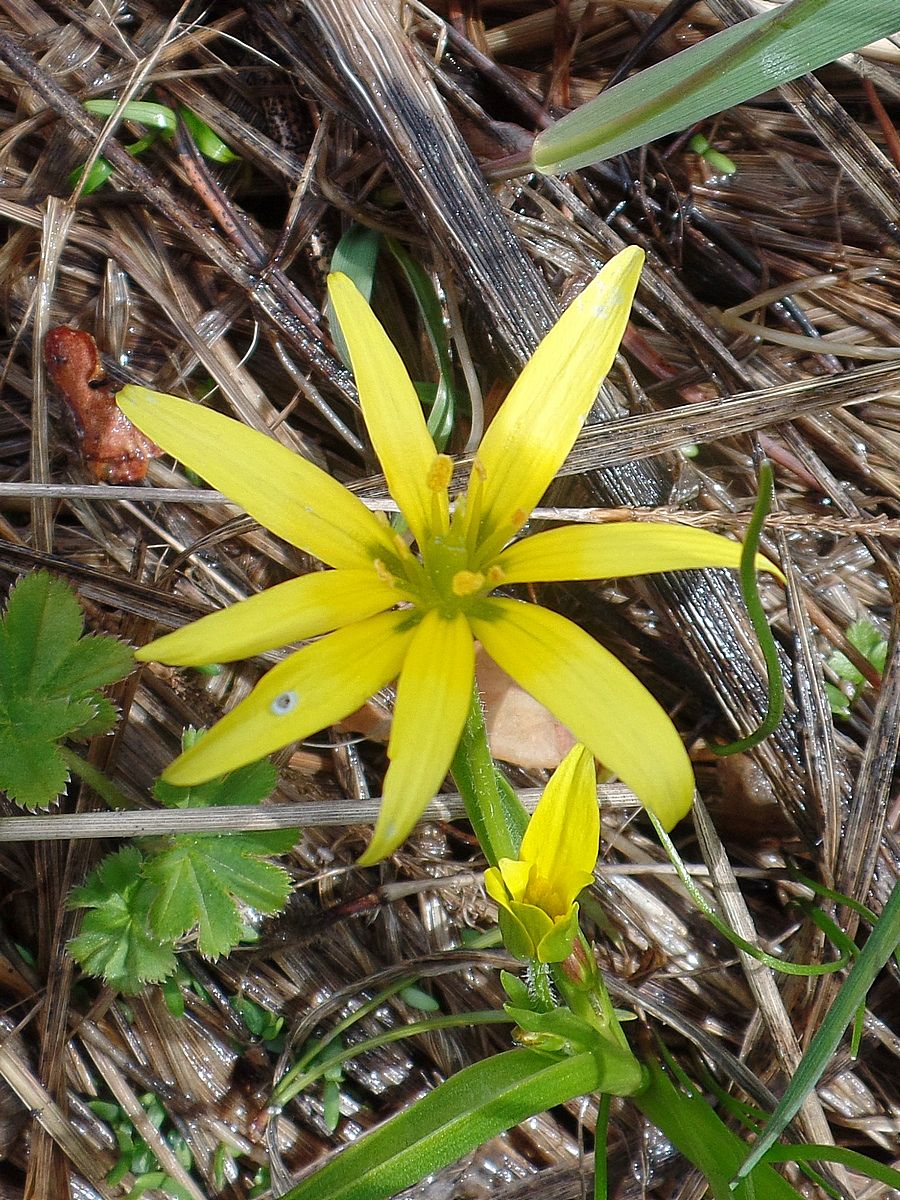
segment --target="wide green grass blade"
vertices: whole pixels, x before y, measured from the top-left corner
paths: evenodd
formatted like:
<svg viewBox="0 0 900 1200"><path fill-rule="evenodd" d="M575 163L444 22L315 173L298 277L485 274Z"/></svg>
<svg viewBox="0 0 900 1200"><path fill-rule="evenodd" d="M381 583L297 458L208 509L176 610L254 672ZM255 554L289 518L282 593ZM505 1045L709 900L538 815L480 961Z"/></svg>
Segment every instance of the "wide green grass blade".
<svg viewBox="0 0 900 1200"><path fill-rule="evenodd" d="M522 1120L580 1095L603 1089L607 1082L599 1057L587 1052L562 1059L530 1050L519 1049L496 1055L459 1072L415 1104L347 1148L284 1195L283 1200L386 1200Z"/></svg>
<svg viewBox="0 0 900 1200"><path fill-rule="evenodd" d="M708 116L745 101L819 67L867 43L900 30L900 6L896 0L792 0L780 8L738 24L618 84L539 134L532 149L532 165L545 174L573 170L611 157L687 127Z"/></svg>
<svg viewBox="0 0 900 1200"><path fill-rule="evenodd" d="M740 1180L746 1177L768 1152L822 1075L858 1007L864 1000L875 979L893 953L900 939L900 883L895 885L882 913L832 1004L826 1017L810 1043L785 1093L752 1151L741 1166L735 1178Z"/></svg>
<svg viewBox="0 0 900 1200"><path fill-rule="evenodd" d="M746 1150L746 1143L727 1127L703 1095L684 1082L679 1088L659 1064L651 1060L648 1065L649 1087L632 1098L633 1102L681 1153L703 1172L709 1184L709 1192L717 1200L800 1200L800 1194L767 1163L759 1164L753 1171L751 1179L740 1182L733 1191L729 1182Z"/></svg>

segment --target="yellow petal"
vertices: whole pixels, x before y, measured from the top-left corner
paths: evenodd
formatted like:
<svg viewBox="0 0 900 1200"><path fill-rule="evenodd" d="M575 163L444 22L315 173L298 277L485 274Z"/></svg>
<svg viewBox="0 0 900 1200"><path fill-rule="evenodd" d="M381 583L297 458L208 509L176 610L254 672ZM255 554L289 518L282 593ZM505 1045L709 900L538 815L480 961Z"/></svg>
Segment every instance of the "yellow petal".
<svg viewBox="0 0 900 1200"><path fill-rule="evenodd" d="M519 856L533 865L533 874L548 883L559 900L559 909L549 914L555 917L568 910L582 889L590 881L599 851L600 825L593 756L583 745L576 745L557 768L546 787L525 832ZM526 898L535 903L535 897L528 891Z"/></svg>
<svg viewBox="0 0 900 1200"><path fill-rule="evenodd" d="M611 578L682 569L718 567L739 568L742 549L741 544L706 530L675 524L628 522L599 525L568 525L522 539L503 553L495 564L502 570L504 583L541 582ZM780 570L761 555L757 555L756 566L782 578Z"/></svg>
<svg viewBox="0 0 900 1200"><path fill-rule="evenodd" d="M321 634L368 617L396 605L398 598L397 591L377 577L373 569L348 569L313 573L281 584L202 618L139 649L134 656L141 661L155 661L184 666L233 661Z"/></svg>
<svg viewBox="0 0 900 1200"><path fill-rule="evenodd" d="M507 903L511 901L522 902L532 870L531 864L520 859L516 860L501 857L496 868L489 868L485 873L485 888L489 895L499 903ZM501 893L506 899L501 899Z"/></svg>
<svg viewBox="0 0 900 1200"><path fill-rule="evenodd" d="M203 782L262 757L330 725L350 713L398 674L412 635L406 613L383 613L346 627L298 651L267 673L246 699L239 704L165 770L163 779L181 787Z"/></svg>
<svg viewBox="0 0 900 1200"><path fill-rule="evenodd" d="M509 537L519 529L568 455L612 363L625 330L644 257L641 250L631 246L614 257L575 300L541 342L487 430L475 459L485 473L480 542L510 527Z"/></svg>
<svg viewBox="0 0 900 1200"><path fill-rule="evenodd" d="M501 871L498 867L489 867L484 874L484 884L486 893L500 906L507 907L511 899L509 891L505 885ZM500 860L507 862L511 860Z"/></svg>
<svg viewBox="0 0 900 1200"><path fill-rule="evenodd" d="M669 829L690 810L695 785L690 762L670 718L640 682L616 658L570 621L541 607L507 599L493 598L494 619L471 619L473 631L493 659L563 723L658 816Z"/></svg>
<svg viewBox="0 0 900 1200"><path fill-rule="evenodd" d="M382 859L403 842L445 778L457 746L471 704L474 675L474 645L469 625L462 615L448 620L433 610L427 613L417 628L404 661L398 685L395 711L388 751L391 764L386 775L382 803L373 839L359 863L369 865Z"/></svg>
<svg viewBox="0 0 900 1200"><path fill-rule="evenodd" d="M434 443L428 432L418 397L401 358L366 301L348 277L338 273L328 277L329 294L350 354L364 419L374 448L383 469L390 492L400 508L418 542L424 544L431 522L433 493L426 484L437 454Z"/></svg>
<svg viewBox="0 0 900 1200"><path fill-rule="evenodd" d="M259 523L283 539L335 567L358 568L371 564L373 558L393 551L387 530L357 498L329 475L268 436L198 404L129 384L116 396L119 407L136 426L162 448L246 510Z"/></svg>

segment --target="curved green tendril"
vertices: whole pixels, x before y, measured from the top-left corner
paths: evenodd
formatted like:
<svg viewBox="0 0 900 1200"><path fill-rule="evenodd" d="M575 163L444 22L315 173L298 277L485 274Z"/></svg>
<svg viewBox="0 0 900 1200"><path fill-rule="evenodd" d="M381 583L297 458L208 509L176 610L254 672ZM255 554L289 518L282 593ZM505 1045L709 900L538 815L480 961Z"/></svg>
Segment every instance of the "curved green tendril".
<svg viewBox="0 0 900 1200"><path fill-rule="evenodd" d="M709 744L709 750L717 756L724 757L748 750L758 745L776 729L784 713L785 697L782 672L776 643L769 627L759 595L755 562L763 526L772 504L774 491L772 463L764 459L759 466L759 491L743 545L739 574L741 591L766 664L767 674L767 711L763 720L754 732L736 741L721 745Z"/></svg>
<svg viewBox="0 0 900 1200"><path fill-rule="evenodd" d="M849 956L845 954L835 961L819 964L806 964L796 963L776 957L747 941L721 919L707 901L687 870L674 844L659 820L652 812L648 811L647 815L652 823L663 847L679 878L695 905L722 935L734 946L765 966L784 974L800 976L816 976L833 973L848 966Z"/></svg>

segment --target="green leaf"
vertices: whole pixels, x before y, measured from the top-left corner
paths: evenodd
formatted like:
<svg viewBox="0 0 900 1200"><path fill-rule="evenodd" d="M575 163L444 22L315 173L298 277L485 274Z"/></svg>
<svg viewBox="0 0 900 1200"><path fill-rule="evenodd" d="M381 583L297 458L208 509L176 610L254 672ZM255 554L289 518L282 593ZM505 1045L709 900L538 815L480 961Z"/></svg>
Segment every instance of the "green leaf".
<svg viewBox="0 0 900 1200"><path fill-rule="evenodd" d="M160 940L174 940L198 926L198 947L206 958L215 958L230 951L241 940L243 923L237 905L241 902L264 914L280 911L290 894L290 878L283 868L261 860L262 856L272 852L270 835L232 834L185 834L166 839L168 846L148 857L143 874L155 893L149 909L150 927ZM286 831L295 840L296 831ZM276 831L283 840L285 831Z"/></svg>
<svg viewBox="0 0 900 1200"><path fill-rule="evenodd" d="M738 1170L736 1179L744 1179L766 1154L798 1111L826 1068L846 1029L879 973L893 953L900 939L900 882L894 887L881 915L869 936L791 1078L785 1093L748 1156Z"/></svg>
<svg viewBox="0 0 900 1200"><path fill-rule="evenodd" d="M87 179L81 189L81 195L86 196L96 191L106 183L113 173L112 163L100 156L93 164ZM68 180L69 186L73 189L77 186L84 172L84 163L71 172Z"/></svg>
<svg viewBox="0 0 900 1200"><path fill-rule="evenodd" d="M841 651L836 651L829 657L827 665L839 677L852 685L852 695L848 696L838 688L829 683L825 685L830 707L834 714L843 717L850 717L850 706L865 683L865 677ZM884 670L887 655L888 643L870 619L864 617L850 624L846 632L847 641L869 662L880 672Z"/></svg>
<svg viewBox="0 0 900 1200"><path fill-rule="evenodd" d="M421 313L426 331L439 372L439 381L436 386L427 425L436 447L440 451L445 448L454 424L454 417L459 403L454 384L454 372L449 339L440 302L430 276L397 242L392 239L388 243L391 252L401 268Z"/></svg>
<svg viewBox="0 0 900 1200"><path fill-rule="evenodd" d="M204 157L221 164L229 164L240 161L240 157L224 142L214 130L186 106L179 106L178 112L193 140Z"/></svg>
<svg viewBox="0 0 900 1200"><path fill-rule="evenodd" d="M868 618L864 617L852 623L847 630L847 639L854 648L861 654L879 671L883 671L885 666L888 646L888 642L881 634L877 627Z"/></svg>
<svg viewBox="0 0 900 1200"><path fill-rule="evenodd" d="M772 1147L766 1154L766 1162L836 1162L856 1172L883 1183L896 1191L900 1188L900 1172L893 1168L867 1155L845 1148L832 1145L805 1144L801 1145L793 1144Z"/></svg>
<svg viewBox="0 0 900 1200"><path fill-rule="evenodd" d="M178 787L158 779L152 793L165 807L209 807L239 805L254 805L271 795L277 783L277 771L269 759L263 759L204 783L187 787ZM193 731L186 731L183 740L183 746L186 750L192 742Z"/></svg>
<svg viewBox="0 0 900 1200"><path fill-rule="evenodd" d="M121 120L129 120L159 131L169 136L173 136L177 126L175 114L171 108L157 103L140 101L126 103L120 114ZM95 99L84 101L84 108L95 115L107 117L118 110L121 101L114 99Z"/></svg>
<svg viewBox="0 0 900 1200"><path fill-rule="evenodd" d="M896 0L793 0L777 9L737 24L621 82L539 134L532 149L532 164L545 174L573 170L611 157L683 129L708 116L752 98L815 69L871 41L896 32L900 26Z"/></svg>
<svg viewBox="0 0 900 1200"><path fill-rule="evenodd" d="M374 287L375 271L381 244L381 234L364 226L353 224L340 239L332 255L331 271L345 274L349 277L366 300L370 302ZM328 297L325 310L332 339L339 357L346 367L351 368L349 351L331 302Z"/></svg>
<svg viewBox="0 0 900 1200"><path fill-rule="evenodd" d="M679 1089L659 1064L651 1059L647 1064L649 1085L631 1100L685 1157L703 1172L709 1182L711 1194L718 1200L794 1200L800 1200L800 1193L766 1164L760 1164L753 1170L752 1177L730 1190L730 1180L748 1149L746 1142L728 1128L704 1096L686 1083Z"/></svg>
<svg viewBox="0 0 900 1200"><path fill-rule="evenodd" d="M826 682L825 687L826 694L829 706L833 715L845 718L849 718L851 714L851 699L833 684Z"/></svg>
<svg viewBox="0 0 900 1200"><path fill-rule="evenodd" d="M103 977L111 986L125 993L138 992L144 984L162 981L175 970L176 962L172 945L154 936L148 926L148 907L152 895L140 875L142 856L136 848L128 847L105 858L81 886L73 890L68 902L69 906L87 908L79 935L70 942L69 950L78 963L89 973Z"/></svg>
<svg viewBox="0 0 900 1200"><path fill-rule="evenodd" d="M21 579L10 592L5 616L0 621L0 788L12 799L30 809L49 805L64 788L69 776L57 743L65 737L86 738L111 727L116 715L114 707L98 693L100 688L127 675L134 661L127 645L107 636L83 636L83 614L74 594L64 582L41 570Z"/></svg>
<svg viewBox="0 0 900 1200"><path fill-rule="evenodd" d="M285 1194L284 1200L386 1200L516 1124L555 1105L602 1088L605 1074L599 1060L589 1053L560 1058L530 1050L513 1050L490 1058L464 1069L389 1121L353 1143Z"/></svg>

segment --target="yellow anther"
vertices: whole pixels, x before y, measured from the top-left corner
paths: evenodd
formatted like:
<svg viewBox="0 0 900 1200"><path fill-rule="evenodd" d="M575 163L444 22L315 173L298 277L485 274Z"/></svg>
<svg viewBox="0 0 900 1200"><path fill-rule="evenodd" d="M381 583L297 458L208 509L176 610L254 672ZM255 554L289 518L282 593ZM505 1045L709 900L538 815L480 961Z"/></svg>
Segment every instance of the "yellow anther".
<svg viewBox="0 0 900 1200"><path fill-rule="evenodd" d="M373 566L376 574L381 581L393 587L397 585L397 578L392 574L383 561L379 559L374 559Z"/></svg>
<svg viewBox="0 0 900 1200"><path fill-rule="evenodd" d="M429 469L426 479L426 485L430 491L437 493L445 491L449 486L453 473L453 461L448 455L438 454L434 459Z"/></svg>
<svg viewBox="0 0 900 1200"><path fill-rule="evenodd" d="M517 532L525 523L528 517L528 513L521 509L516 509L512 515L512 524Z"/></svg>
<svg viewBox="0 0 900 1200"><path fill-rule="evenodd" d="M415 558L407 543L404 537L398 533L394 532L392 538L396 552L401 559L406 559Z"/></svg>
<svg viewBox="0 0 900 1200"><path fill-rule="evenodd" d="M487 471L480 459L476 458L472 465L472 475L477 476L482 483L487 479Z"/></svg>
<svg viewBox="0 0 900 1200"><path fill-rule="evenodd" d="M453 576L451 585L454 596L463 597L473 595L483 588L486 579L482 573L463 570L458 572Z"/></svg>
<svg viewBox="0 0 900 1200"><path fill-rule="evenodd" d="M492 588L499 586L505 580L505 573L501 567L495 564L488 569L486 577L488 585Z"/></svg>

